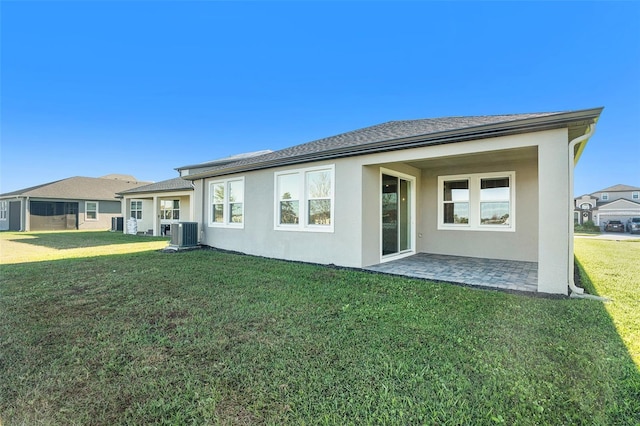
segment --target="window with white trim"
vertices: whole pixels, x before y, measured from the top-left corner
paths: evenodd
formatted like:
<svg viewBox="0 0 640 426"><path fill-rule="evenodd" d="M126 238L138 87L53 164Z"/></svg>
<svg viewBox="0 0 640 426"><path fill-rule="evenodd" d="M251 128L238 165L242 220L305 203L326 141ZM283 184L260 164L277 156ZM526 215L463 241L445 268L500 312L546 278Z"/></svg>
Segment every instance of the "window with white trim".
<svg viewBox="0 0 640 426"><path fill-rule="evenodd" d="M287 230L321 232L333 232L334 226L333 222L334 212L334 165L292 170L275 173L275 186L276 190L275 205L275 228L279 230Z"/></svg>
<svg viewBox="0 0 640 426"><path fill-rule="evenodd" d="M209 187L210 201L209 226L214 227L221 227L242 228L244 225L244 178L236 178L210 182Z"/></svg>
<svg viewBox="0 0 640 426"><path fill-rule="evenodd" d="M7 218L7 201L0 201L0 220L6 220Z"/></svg>
<svg viewBox="0 0 640 426"><path fill-rule="evenodd" d="M98 220L98 202L91 202L87 201L86 203L85 201L85 219L88 220Z"/></svg>
<svg viewBox="0 0 640 426"><path fill-rule="evenodd" d="M438 229L478 230L493 231L515 231L515 171L506 172L445 176L438 177Z"/></svg>
<svg viewBox="0 0 640 426"><path fill-rule="evenodd" d="M180 200L160 200L160 216L161 220L179 220L180 216Z"/></svg>
<svg viewBox="0 0 640 426"><path fill-rule="evenodd" d="M609 199L609 194L607 193L603 193L602 196L602 201L608 201Z"/></svg>
<svg viewBox="0 0 640 426"><path fill-rule="evenodd" d="M138 220L142 219L142 201L131 200L130 205L130 212L131 210L130 217L133 218L138 219Z"/></svg>
<svg viewBox="0 0 640 426"><path fill-rule="evenodd" d="M632 198L633 200L637 200L640 199L640 192L632 192Z"/></svg>

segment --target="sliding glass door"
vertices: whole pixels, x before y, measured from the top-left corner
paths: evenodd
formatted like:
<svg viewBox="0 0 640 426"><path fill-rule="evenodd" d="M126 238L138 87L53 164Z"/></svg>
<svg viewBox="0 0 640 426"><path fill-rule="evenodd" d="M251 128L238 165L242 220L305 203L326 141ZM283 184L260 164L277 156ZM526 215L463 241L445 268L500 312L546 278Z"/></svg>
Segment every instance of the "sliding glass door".
<svg viewBox="0 0 640 426"><path fill-rule="evenodd" d="M382 239L382 256L392 255L404 252L412 249L412 200L413 194L412 181L401 177L382 173L381 203L382 209L381 213Z"/></svg>

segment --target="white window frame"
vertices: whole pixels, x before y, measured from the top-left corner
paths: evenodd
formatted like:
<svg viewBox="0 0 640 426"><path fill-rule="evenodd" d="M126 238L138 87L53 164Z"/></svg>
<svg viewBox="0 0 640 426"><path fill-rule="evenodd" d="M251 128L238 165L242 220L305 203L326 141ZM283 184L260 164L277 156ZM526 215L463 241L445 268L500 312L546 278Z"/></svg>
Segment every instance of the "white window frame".
<svg viewBox="0 0 640 426"><path fill-rule="evenodd" d="M159 207L160 217L161 221L171 221L175 222L180 220L180 216L181 206L180 199L161 199L159 203ZM163 208L163 202L171 202L171 208L169 209ZM166 214L167 210L172 212L170 220L166 218ZM173 204L177 201L178 203L178 208L176 209ZM178 211L178 217L176 218L175 212Z"/></svg>
<svg viewBox="0 0 640 426"><path fill-rule="evenodd" d="M1 202L0 200L0 220L7 220L7 204L8 204L6 200L2 200Z"/></svg>
<svg viewBox="0 0 640 426"><path fill-rule="evenodd" d="M636 200L640 199L640 192L636 191L634 192L632 192L632 200Z"/></svg>
<svg viewBox="0 0 640 426"><path fill-rule="evenodd" d="M143 204L142 200L130 200L130 218L134 218L138 220L142 220L143 216ZM139 203L140 208L135 208L134 210L134 203ZM140 212L139 216L141 217L134 216L134 212Z"/></svg>
<svg viewBox="0 0 640 426"><path fill-rule="evenodd" d="M274 229L280 231L317 232L324 232L333 233L335 225L335 164L320 166L299 169L285 170L274 173ZM328 171L331 179L330 187L331 197L322 198L330 201L330 223L325 225L309 224L308 209L309 200L315 199L308 194L307 187L307 176L313 172ZM278 178L284 175L297 175L297 181L299 198L298 223L294 224L280 224L280 198L279 193Z"/></svg>
<svg viewBox="0 0 640 426"><path fill-rule="evenodd" d="M437 230L445 230L480 231L505 232L515 232L516 228L516 171L505 171L503 172L479 173L469 174L438 176L438 207L437 217L438 223ZM509 178L509 225L480 224L481 208L481 202L480 198L481 190L481 183L482 179L494 179L497 178ZM454 224L444 223L444 182L449 181L459 181L461 180L467 180L469 184L469 221L465 224Z"/></svg>
<svg viewBox="0 0 640 426"><path fill-rule="evenodd" d="M608 201L609 199L609 194L607 193L602 193L601 196L602 201Z"/></svg>
<svg viewBox="0 0 640 426"><path fill-rule="evenodd" d="M88 221L98 221L99 219L99 202L97 201L85 201L85 220ZM90 218L88 217L89 209L89 204L95 204L95 218Z"/></svg>
<svg viewBox="0 0 640 426"><path fill-rule="evenodd" d="M222 179L209 182L208 207L208 227L243 229L245 220L245 177L238 177L236 178ZM242 184L242 222L230 222L230 206L229 193L230 183L241 182ZM213 222L213 198L214 192L213 187L216 185L223 185L224 189L223 210L223 222Z"/></svg>

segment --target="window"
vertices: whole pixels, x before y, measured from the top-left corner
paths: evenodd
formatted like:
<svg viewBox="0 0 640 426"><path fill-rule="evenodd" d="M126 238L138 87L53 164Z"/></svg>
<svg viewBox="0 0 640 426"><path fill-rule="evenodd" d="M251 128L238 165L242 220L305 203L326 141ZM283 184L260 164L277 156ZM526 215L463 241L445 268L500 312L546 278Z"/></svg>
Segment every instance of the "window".
<svg viewBox="0 0 640 426"><path fill-rule="evenodd" d="M510 181L509 177L502 177L500 178L494 178L480 179L480 223L484 225L508 225L510 214Z"/></svg>
<svg viewBox="0 0 640 426"><path fill-rule="evenodd" d="M444 224L469 224L469 180L460 180L458 181L444 181Z"/></svg>
<svg viewBox="0 0 640 426"><path fill-rule="evenodd" d="M438 181L438 229L492 230L509 231L515 231L514 205L515 173L514 171L496 173L463 175L453 176L439 176Z"/></svg>
<svg viewBox="0 0 640 426"><path fill-rule="evenodd" d="M209 226L230 227L242 228L244 223L244 178L238 179L231 179L213 182L209 184L211 212L209 218Z"/></svg>
<svg viewBox="0 0 640 426"><path fill-rule="evenodd" d="M602 196L602 201L608 201L609 199L609 194L607 193L603 193Z"/></svg>
<svg viewBox="0 0 640 426"><path fill-rule="evenodd" d="M97 220L98 218L98 202L88 202L88 200L85 204L85 216L86 220Z"/></svg>
<svg viewBox="0 0 640 426"><path fill-rule="evenodd" d="M587 210L591 208L591 204L589 203L582 203L580 207L583 210Z"/></svg>
<svg viewBox="0 0 640 426"><path fill-rule="evenodd" d="M632 198L633 200L637 200L640 199L640 192L632 192Z"/></svg>
<svg viewBox="0 0 640 426"><path fill-rule="evenodd" d="M0 220L6 220L7 218L7 201L0 201Z"/></svg>
<svg viewBox="0 0 640 426"><path fill-rule="evenodd" d="M276 199L275 204L275 229L286 230L333 232L334 184L334 166L292 170L275 174Z"/></svg>
<svg viewBox="0 0 640 426"><path fill-rule="evenodd" d="M160 216L161 220L179 220L180 212L180 200L160 200Z"/></svg>
<svg viewBox="0 0 640 426"><path fill-rule="evenodd" d="M142 201L131 201L130 204L131 216L129 217L137 219L142 219Z"/></svg>

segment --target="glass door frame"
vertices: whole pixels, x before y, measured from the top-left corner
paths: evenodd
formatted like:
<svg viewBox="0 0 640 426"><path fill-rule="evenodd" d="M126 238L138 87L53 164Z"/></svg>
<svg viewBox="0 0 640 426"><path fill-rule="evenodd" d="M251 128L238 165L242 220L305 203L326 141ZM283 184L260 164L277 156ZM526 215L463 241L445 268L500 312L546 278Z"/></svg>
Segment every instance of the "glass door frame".
<svg viewBox="0 0 640 426"><path fill-rule="evenodd" d="M416 208L417 204L416 199L416 177L414 176L381 167L379 174L378 196L379 200L379 218L378 222L379 230L379 239L380 243L379 247L380 263L386 262L409 256L416 253ZM409 203L408 211L409 217L407 222L409 229L408 236L410 241L409 248L394 253L383 255L384 246L383 235L383 203L382 199L383 181L383 175L391 176L405 181L409 183L408 198L409 196L408 205ZM399 213L398 217L404 216Z"/></svg>

